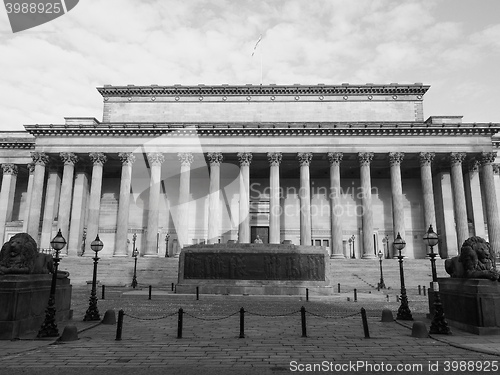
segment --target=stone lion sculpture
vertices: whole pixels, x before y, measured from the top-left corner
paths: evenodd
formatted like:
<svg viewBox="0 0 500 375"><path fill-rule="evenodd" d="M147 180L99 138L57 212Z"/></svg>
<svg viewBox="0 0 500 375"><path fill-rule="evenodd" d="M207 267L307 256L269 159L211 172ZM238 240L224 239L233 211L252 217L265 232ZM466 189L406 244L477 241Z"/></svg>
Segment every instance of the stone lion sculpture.
<svg viewBox="0 0 500 375"><path fill-rule="evenodd" d="M495 266L495 256L490 244L480 237L476 236L467 239L463 244L460 251L460 255L452 258L445 261L445 268L447 272L451 277L464 278L481 278L493 280L499 280L500 275Z"/></svg>
<svg viewBox="0 0 500 375"><path fill-rule="evenodd" d="M35 240L28 233L17 233L7 242L3 245L0 251L0 274L41 274L52 273L54 270L52 256L38 252Z"/></svg>

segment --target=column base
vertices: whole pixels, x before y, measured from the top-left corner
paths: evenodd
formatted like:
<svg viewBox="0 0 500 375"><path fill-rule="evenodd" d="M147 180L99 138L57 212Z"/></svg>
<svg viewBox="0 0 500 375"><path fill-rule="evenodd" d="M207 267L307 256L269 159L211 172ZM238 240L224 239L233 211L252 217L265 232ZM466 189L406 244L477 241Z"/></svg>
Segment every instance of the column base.
<svg viewBox="0 0 500 375"><path fill-rule="evenodd" d="M363 254L361 258L362 259L377 259L377 257L373 254Z"/></svg>
<svg viewBox="0 0 500 375"><path fill-rule="evenodd" d="M158 258L159 256L159 254L143 254L145 255L141 255L145 258Z"/></svg>
<svg viewBox="0 0 500 375"><path fill-rule="evenodd" d="M346 259L346 257L342 254L332 254L330 257L330 259Z"/></svg>
<svg viewBox="0 0 500 375"><path fill-rule="evenodd" d="M128 257L128 255L126 254L113 254L113 257L120 257L125 258L123 257Z"/></svg>

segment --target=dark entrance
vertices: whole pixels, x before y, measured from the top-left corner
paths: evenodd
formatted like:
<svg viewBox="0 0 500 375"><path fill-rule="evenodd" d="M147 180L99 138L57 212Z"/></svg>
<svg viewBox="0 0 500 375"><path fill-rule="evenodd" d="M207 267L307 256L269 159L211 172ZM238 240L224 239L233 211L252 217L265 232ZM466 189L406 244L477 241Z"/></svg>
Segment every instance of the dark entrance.
<svg viewBox="0 0 500 375"><path fill-rule="evenodd" d="M253 243L256 238L258 234L263 243L269 243L269 227L267 226L252 226L251 229L251 243Z"/></svg>

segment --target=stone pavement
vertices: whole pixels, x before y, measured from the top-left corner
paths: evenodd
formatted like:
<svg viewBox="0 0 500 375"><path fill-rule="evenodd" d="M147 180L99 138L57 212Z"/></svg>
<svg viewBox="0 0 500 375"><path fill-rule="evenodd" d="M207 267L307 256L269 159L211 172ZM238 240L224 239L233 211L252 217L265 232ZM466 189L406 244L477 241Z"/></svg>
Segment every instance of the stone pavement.
<svg viewBox="0 0 500 375"><path fill-rule="evenodd" d="M87 374L99 369L106 373L163 374L277 374L295 372L340 373L467 373L496 373L500 364L500 337L468 334L452 327L453 336L436 335L426 338L411 338L412 321L381 323L381 310L388 307L395 316L399 304L395 297L396 291L360 291L355 302L352 293L338 293L330 297L311 296L308 302L304 297L202 296L197 301L195 295L178 295L165 290L154 290L150 301L147 289L136 291L126 288L108 289L105 300L98 301L101 317L107 309L125 310L121 342L116 340L116 326L81 321L89 302L87 288L75 288L73 295L74 320L58 324L61 334L66 323L76 325L79 331L79 340L58 343L52 339L34 339L35 333L14 341L0 341L2 374L43 373ZM429 328L430 322L424 317L427 310L426 297L415 294L409 294L410 306L415 320L422 320ZM177 315L179 307L184 309L183 338L177 339ZM367 310L370 338L365 338L360 312L361 306ZM239 338L239 307L245 308L245 338ZM300 306L306 307L307 337L302 337Z"/></svg>

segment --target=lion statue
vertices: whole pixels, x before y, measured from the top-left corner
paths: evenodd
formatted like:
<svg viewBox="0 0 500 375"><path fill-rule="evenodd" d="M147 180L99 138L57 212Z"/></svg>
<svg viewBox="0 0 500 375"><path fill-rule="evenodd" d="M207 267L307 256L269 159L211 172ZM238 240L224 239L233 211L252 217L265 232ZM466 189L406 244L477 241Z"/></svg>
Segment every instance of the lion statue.
<svg viewBox="0 0 500 375"><path fill-rule="evenodd" d="M0 274L41 274L52 273L54 270L52 256L47 254L39 253L37 249L37 245L34 239L27 233L17 233L6 242L2 247L0 251Z"/></svg>
<svg viewBox="0 0 500 375"><path fill-rule="evenodd" d="M495 266L495 256L490 244L480 237L476 236L467 239L463 244L460 251L460 255L452 258L445 261L445 268L447 272L451 277L462 278L483 278L493 280L499 280L500 275Z"/></svg>

